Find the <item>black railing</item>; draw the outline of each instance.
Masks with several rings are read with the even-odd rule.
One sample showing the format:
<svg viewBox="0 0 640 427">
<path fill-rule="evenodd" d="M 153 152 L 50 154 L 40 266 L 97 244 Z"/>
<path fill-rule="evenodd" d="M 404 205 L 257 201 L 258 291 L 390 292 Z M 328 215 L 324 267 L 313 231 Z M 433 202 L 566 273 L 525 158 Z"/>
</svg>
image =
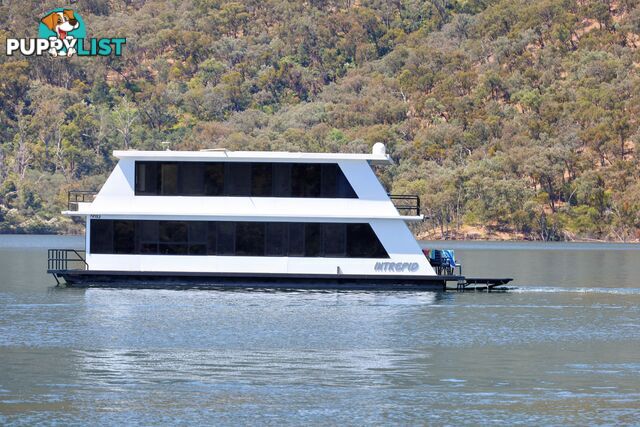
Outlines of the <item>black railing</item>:
<svg viewBox="0 0 640 427">
<path fill-rule="evenodd" d="M 411 215 L 420 216 L 420 199 L 418 195 L 395 195 L 389 194 L 389 197 L 398 211 L 402 215 Z"/>
<path fill-rule="evenodd" d="M 48 249 L 48 261 L 47 268 L 49 272 L 54 271 L 77 270 L 85 270 L 89 268 L 83 255 L 86 252 L 72 249 Z"/>
<path fill-rule="evenodd" d="M 97 194 L 97 191 L 76 190 L 72 190 L 68 192 L 68 210 L 73 211 L 78 210 L 78 203 L 83 203 L 92 202 Z"/>
</svg>

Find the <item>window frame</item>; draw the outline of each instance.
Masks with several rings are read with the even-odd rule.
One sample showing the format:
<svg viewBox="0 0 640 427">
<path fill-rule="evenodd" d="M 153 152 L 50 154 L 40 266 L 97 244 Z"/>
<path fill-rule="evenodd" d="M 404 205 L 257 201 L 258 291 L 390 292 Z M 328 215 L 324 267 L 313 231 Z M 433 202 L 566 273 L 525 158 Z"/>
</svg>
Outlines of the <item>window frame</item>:
<svg viewBox="0 0 640 427">
<path fill-rule="evenodd" d="M 138 160 L 134 161 L 134 183 L 133 187 L 135 196 L 232 197 L 258 197 L 319 199 L 357 199 L 358 195 L 344 173 L 339 163 L 251 162 L 189 161 L 159 161 Z M 269 177 L 259 186 L 254 178 L 261 168 L 269 171 Z M 187 179 L 187 175 L 192 172 L 189 167 L 198 170 Z"/>
<path fill-rule="evenodd" d="M 288 222 L 266 221 L 218 221 L 91 219 L 91 229 L 89 247 L 91 254 L 104 255 L 144 255 L 219 256 L 315 258 L 354 259 L 386 259 L 390 258 L 384 246 L 369 223 Z M 339 239 L 340 251 L 327 252 L 327 238 Z M 256 235 L 258 250 L 252 251 L 250 240 L 251 235 Z M 101 241 L 95 237 L 104 234 L 111 235 L 111 242 Z M 155 251 L 147 252 L 142 249 L 144 244 L 150 247 L 155 246 Z M 121 241 L 128 233 L 131 243 Z M 354 236 L 363 241 L 349 243 Z M 272 248 L 269 241 L 277 241 Z M 126 233 L 120 236 L 118 230 Z M 242 249 L 246 253 L 238 253 Z"/>
</svg>

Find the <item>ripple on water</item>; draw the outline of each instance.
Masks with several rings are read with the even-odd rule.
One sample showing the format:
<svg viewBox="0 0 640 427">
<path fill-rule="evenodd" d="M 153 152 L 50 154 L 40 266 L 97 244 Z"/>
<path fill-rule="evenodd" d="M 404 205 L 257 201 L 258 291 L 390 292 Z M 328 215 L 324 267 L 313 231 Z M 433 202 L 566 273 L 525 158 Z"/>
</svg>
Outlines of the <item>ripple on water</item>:
<svg viewBox="0 0 640 427">
<path fill-rule="evenodd" d="M 568 274 L 564 265 L 553 267 L 566 254 L 555 249 L 551 258 L 542 251 L 501 251 L 500 258 L 510 257 L 509 268 L 530 269 L 518 276 L 518 288 L 502 293 L 244 292 L 147 290 L 53 289 L 38 276 L 30 283 L 24 265 L 3 252 L 0 258 L 0 367 L 0 424 L 108 424 L 404 424 L 518 424 L 551 425 L 636 424 L 640 406 L 640 289 L 624 288 L 633 282 L 606 283 L 597 275 L 602 266 L 576 280 L 575 288 L 563 288 L 558 280 L 547 280 L 538 273 Z M 613 257 L 612 274 L 621 269 L 632 279 L 635 251 L 627 250 L 624 255 L 631 261 L 622 264 L 619 256 Z M 470 260 L 496 257 L 486 248 Z M 523 286 L 527 283 L 548 283 L 554 286 Z M 580 263 L 583 255 L 569 260 Z M 599 260 L 603 254 L 590 251 Z"/>
</svg>

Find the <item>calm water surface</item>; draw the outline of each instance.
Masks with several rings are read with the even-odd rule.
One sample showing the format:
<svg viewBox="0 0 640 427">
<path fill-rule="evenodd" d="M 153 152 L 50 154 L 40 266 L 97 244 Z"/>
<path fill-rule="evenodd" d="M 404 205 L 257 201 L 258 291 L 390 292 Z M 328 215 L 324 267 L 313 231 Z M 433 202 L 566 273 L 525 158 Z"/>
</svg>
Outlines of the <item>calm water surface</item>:
<svg viewBox="0 0 640 427">
<path fill-rule="evenodd" d="M 516 277 L 515 289 L 503 293 L 239 292 L 208 291 L 57 289 L 45 274 L 46 248 L 82 246 L 77 238 L 0 236 L 0 425 L 214 424 L 462 424 L 547 425 L 640 424 L 640 250 L 632 245 L 450 243 L 469 274 Z"/>
</svg>

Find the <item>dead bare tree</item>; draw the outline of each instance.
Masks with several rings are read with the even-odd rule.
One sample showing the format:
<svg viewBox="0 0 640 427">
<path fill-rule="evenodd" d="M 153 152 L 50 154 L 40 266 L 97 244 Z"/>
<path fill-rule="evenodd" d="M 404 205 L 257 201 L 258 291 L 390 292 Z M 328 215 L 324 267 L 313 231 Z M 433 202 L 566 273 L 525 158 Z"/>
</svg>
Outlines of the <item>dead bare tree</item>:
<svg viewBox="0 0 640 427">
<path fill-rule="evenodd" d="M 138 112 L 131 102 L 126 99 L 126 97 L 123 97 L 122 103 L 114 112 L 114 121 L 115 129 L 122 135 L 124 150 L 129 149 L 131 143 L 132 129 L 138 118 Z"/>
<path fill-rule="evenodd" d="M 26 171 L 33 156 L 29 146 L 28 135 L 28 120 L 22 112 L 22 105 L 20 105 L 18 109 L 19 113 L 17 117 L 18 132 L 16 133 L 17 143 L 18 144 L 15 157 L 14 171 L 19 175 L 21 179 L 24 179 Z"/>
</svg>

